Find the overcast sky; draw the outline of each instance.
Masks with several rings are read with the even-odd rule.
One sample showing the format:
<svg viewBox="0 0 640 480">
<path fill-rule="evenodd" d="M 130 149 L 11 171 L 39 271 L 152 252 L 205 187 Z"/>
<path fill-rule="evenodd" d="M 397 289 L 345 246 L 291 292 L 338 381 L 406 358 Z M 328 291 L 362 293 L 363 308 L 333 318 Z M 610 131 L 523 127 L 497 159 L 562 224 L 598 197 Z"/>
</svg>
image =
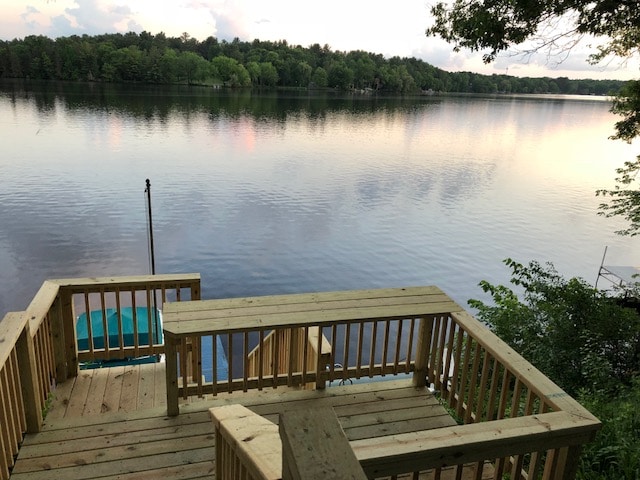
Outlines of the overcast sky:
<svg viewBox="0 0 640 480">
<path fill-rule="evenodd" d="M 590 66 L 586 61 L 587 47 L 578 47 L 560 64 L 541 55 L 526 62 L 519 57 L 504 55 L 491 65 L 483 65 L 479 52 L 453 53 L 451 46 L 436 38 L 427 38 L 424 33 L 431 22 L 428 6 L 436 0 L 403 0 L 396 2 L 376 0 L 324 0 L 319 3 L 301 0 L 28 0 L 0 0 L 0 39 L 7 40 L 41 34 L 52 38 L 70 35 L 137 32 L 147 31 L 153 34 L 163 32 L 169 36 L 179 36 L 184 32 L 201 41 L 211 36 L 231 41 L 235 36 L 244 41 L 257 39 L 274 41 L 284 39 L 293 45 L 327 44 L 334 50 L 362 50 L 389 56 L 415 57 L 448 71 L 471 71 L 489 74 L 495 73 L 522 76 L 567 76 L 571 78 L 605 78 L 628 79 L 640 77 L 637 62 L 623 68 L 616 62 L 605 68 Z"/>
</svg>

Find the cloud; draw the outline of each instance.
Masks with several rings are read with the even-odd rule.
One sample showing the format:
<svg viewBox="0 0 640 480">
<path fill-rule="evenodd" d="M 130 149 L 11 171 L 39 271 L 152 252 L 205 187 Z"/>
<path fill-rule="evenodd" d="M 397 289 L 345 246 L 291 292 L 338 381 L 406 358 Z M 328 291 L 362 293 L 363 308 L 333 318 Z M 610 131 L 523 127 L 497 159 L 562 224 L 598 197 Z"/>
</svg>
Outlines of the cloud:
<svg viewBox="0 0 640 480">
<path fill-rule="evenodd" d="M 98 0 L 75 0 L 72 7 L 65 8 L 63 14 L 52 16 L 49 35 L 55 37 L 78 34 L 97 35 L 120 31 L 140 31 L 144 30 L 134 17 L 134 13 L 129 6 L 109 3 L 104 4 Z"/>
<path fill-rule="evenodd" d="M 29 17 L 34 14 L 40 14 L 39 10 L 32 6 L 28 5 L 26 8 L 25 12 L 20 15 L 20 16 L 25 22 L 29 22 Z"/>
</svg>

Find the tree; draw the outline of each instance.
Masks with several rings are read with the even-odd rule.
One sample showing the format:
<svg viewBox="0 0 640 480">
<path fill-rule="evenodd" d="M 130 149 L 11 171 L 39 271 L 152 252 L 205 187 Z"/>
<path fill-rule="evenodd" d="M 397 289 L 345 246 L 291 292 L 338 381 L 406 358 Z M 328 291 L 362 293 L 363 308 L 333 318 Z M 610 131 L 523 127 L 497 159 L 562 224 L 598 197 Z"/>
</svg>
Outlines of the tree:
<svg viewBox="0 0 640 480">
<path fill-rule="evenodd" d="M 627 161 L 622 168 L 617 169 L 616 187 L 612 190 L 598 190 L 596 195 L 612 197 L 610 203 L 601 203 L 600 208 L 600 213 L 608 217 L 615 216 L 622 216 L 630 223 L 629 227 L 616 233 L 633 236 L 640 234 L 640 190 L 638 186 L 638 174 L 640 170 L 640 155 L 633 161 Z M 612 111 L 625 117 L 624 119 L 616 123 L 617 134 L 611 138 L 619 139 L 629 142 L 640 135 L 640 81 L 630 82 L 616 99 Z"/>
<path fill-rule="evenodd" d="M 328 72 L 328 85 L 331 87 L 344 90 L 351 88 L 353 83 L 353 71 L 342 61 L 338 61 L 332 65 Z"/>
<path fill-rule="evenodd" d="M 261 62 L 259 65 L 260 70 L 259 77 L 261 85 L 268 86 L 275 86 L 279 80 L 277 69 L 269 62 Z"/>
<path fill-rule="evenodd" d="M 311 80 L 315 87 L 322 88 L 327 87 L 328 83 L 328 76 L 326 70 L 322 67 L 317 67 L 314 71 L 312 75 Z"/>
<path fill-rule="evenodd" d="M 640 11 L 637 0 L 557 0 L 535 1 L 491 0 L 454 0 L 453 3 L 437 2 L 431 10 L 436 22 L 425 31 L 430 36 L 438 36 L 453 44 L 455 51 L 466 48 L 476 51 L 484 51 L 483 60 L 488 63 L 494 60 L 499 53 L 518 45 L 529 45 L 529 51 L 545 50 L 549 55 L 558 54 L 566 55 L 583 37 L 594 37 L 602 42 L 591 56 L 589 61 L 596 63 L 614 57 L 625 59 L 640 55 Z M 613 190 L 598 190 L 597 195 L 613 197 L 610 204 L 604 203 L 600 206 L 601 214 L 608 216 L 622 216 L 631 223 L 629 227 L 616 233 L 627 235 L 640 235 L 640 191 L 637 174 L 640 169 L 640 155 L 618 170 L 617 187 Z M 636 80 L 620 93 L 612 110 L 624 118 L 616 124 L 617 134 L 611 138 L 629 142 L 640 134 L 640 81 Z"/>
<path fill-rule="evenodd" d="M 190 51 L 185 51 L 180 53 L 178 60 L 179 70 L 189 85 L 195 82 L 201 82 L 207 79 L 208 76 L 211 69 L 211 64 L 198 54 Z"/>
</svg>

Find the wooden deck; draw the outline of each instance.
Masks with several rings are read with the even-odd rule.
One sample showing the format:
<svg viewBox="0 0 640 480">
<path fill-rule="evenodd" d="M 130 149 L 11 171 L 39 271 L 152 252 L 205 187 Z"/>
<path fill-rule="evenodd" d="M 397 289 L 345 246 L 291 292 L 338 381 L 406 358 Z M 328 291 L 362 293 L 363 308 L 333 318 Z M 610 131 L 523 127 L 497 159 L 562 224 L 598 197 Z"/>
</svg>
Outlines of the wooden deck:
<svg viewBox="0 0 640 480">
<path fill-rule="evenodd" d="M 453 420 L 428 390 L 412 387 L 410 379 L 396 380 L 330 387 L 323 391 L 280 388 L 244 393 L 222 394 L 216 397 L 183 401 L 180 415 L 171 418 L 166 415 L 164 376 L 164 364 L 82 371 L 75 381 L 71 380 L 58 388 L 42 432 L 26 436 L 11 476 L 12 480 L 39 479 L 152 479 L 214 478 L 214 429 L 208 413 L 209 407 L 239 403 L 276 423 L 279 412 L 302 408 L 333 407 L 349 440 L 354 440 L 454 425 Z"/>
<path fill-rule="evenodd" d="M 582 446 L 592 441 L 601 425 L 597 419 L 436 287 L 410 287 L 367 291 L 329 292 L 200 302 L 200 279 L 198 273 L 150 276 L 47 280 L 24 312 L 9 312 L 0 323 L 0 479 L 132 479 L 215 478 L 215 469 L 232 461 L 251 463 L 256 456 L 241 459 L 236 453 L 216 463 L 216 449 L 232 445 L 236 436 L 231 429 L 215 432 L 208 409 L 231 404 L 245 405 L 269 432 L 282 412 L 284 434 L 272 438 L 291 444 L 288 422 L 302 411 L 317 413 L 320 406 L 342 428 L 365 474 L 379 479 L 389 475 L 425 480 L 472 479 L 574 479 Z M 121 341 L 103 350 L 90 343 L 87 350 L 77 350 L 75 313 L 132 305 L 149 307 L 157 293 L 167 315 L 164 345 L 145 343 L 128 346 Z M 167 363 L 78 372 L 78 362 L 161 354 L 166 355 Z M 243 360 L 217 378 L 216 349 L 220 338 L 227 341 L 228 357 Z M 280 450 L 288 470 L 304 463 L 286 447 Z M 440 399 L 462 424 L 457 426 L 424 386 L 431 385 Z M 338 380 L 381 378 L 385 381 L 335 387 Z M 240 438 L 245 446 L 259 431 Z M 182 400 L 181 394 L 207 396 Z M 295 390 L 299 384 L 316 389 Z M 244 410 L 238 406 L 215 411 Z"/>
</svg>

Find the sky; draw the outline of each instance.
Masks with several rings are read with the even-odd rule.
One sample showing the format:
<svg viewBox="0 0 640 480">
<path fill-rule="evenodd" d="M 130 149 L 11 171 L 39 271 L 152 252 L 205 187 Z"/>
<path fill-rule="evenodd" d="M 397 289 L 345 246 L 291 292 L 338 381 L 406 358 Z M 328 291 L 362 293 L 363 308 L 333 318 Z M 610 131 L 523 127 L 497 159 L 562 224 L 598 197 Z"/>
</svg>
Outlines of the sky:
<svg viewBox="0 0 640 480">
<path fill-rule="evenodd" d="M 527 59 L 519 55 L 503 54 L 491 65 L 482 64 L 482 53 L 465 51 L 454 54 L 451 45 L 437 38 L 425 36 L 425 29 L 433 23 L 429 10 L 434 0 L 403 0 L 393 3 L 380 0 L 325 0 L 313 3 L 300 0 L 29 0 L 0 0 L 0 39 L 7 40 L 33 35 L 43 35 L 53 38 L 71 35 L 137 32 L 164 33 L 168 36 L 179 36 L 184 32 L 201 41 L 211 36 L 230 41 L 237 36 L 241 41 L 264 40 L 285 40 L 291 45 L 309 46 L 313 44 L 328 45 L 335 51 L 362 50 L 386 56 L 415 57 L 448 71 L 470 71 L 480 73 L 538 77 L 542 76 L 626 80 L 640 77 L 638 62 L 622 65 L 617 60 L 604 66 L 590 66 L 586 60 L 592 50 L 586 43 L 575 47 L 564 61 L 541 54 Z"/>
</svg>

